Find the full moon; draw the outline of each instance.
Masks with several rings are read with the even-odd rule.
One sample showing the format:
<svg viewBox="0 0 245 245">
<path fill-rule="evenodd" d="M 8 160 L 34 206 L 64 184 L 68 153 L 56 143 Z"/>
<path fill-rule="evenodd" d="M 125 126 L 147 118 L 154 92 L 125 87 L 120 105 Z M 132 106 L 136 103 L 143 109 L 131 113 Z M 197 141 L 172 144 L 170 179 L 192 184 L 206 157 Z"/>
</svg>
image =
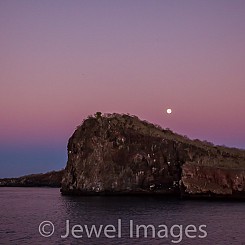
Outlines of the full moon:
<svg viewBox="0 0 245 245">
<path fill-rule="evenodd" d="M 172 113 L 172 110 L 171 109 L 167 109 L 167 113 L 170 114 Z"/>
</svg>

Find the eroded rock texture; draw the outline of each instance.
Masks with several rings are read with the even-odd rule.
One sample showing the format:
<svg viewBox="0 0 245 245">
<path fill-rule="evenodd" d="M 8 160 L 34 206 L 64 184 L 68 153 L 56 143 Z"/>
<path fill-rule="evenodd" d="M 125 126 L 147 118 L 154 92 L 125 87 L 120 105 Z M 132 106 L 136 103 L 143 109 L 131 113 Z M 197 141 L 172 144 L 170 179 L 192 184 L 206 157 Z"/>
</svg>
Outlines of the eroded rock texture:
<svg viewBox="0 0 245 245">
<path fill-rule="evenodd" d="M 96 113 L 94 117 L 91 116 L 82 123 L 75 131 L 68 143 L 68 160 L 62 182 L 61 192 L 64 194 L 75 194 L 79 195 L 92 194 L 169 194 L 186 196 L 200 193 L 211 194 L 232 195 L 237 192 L 243 196 L 245 184 L 245 175 L 243 169 L 245 166 L 245 151 L 223 147 L 216 147 L 209 143 L 196 140 L 193 141 L 185 137 L 175 134 L 169 130 L 165 130 L 157 126 L 141 120 L 134 116 L 115 114 L 101 115 L 101 113 Z"/>
<path fill-rule="evenodd" d="M 207 166 L 200 166 L 192 164 L 187 164 L 182 165 L 182 182 L 185 189 L 184 195 L 195 197 L 201 196 L 204 197 L 213 197 L 211 196 L 224 197 L 232 196 L 235 198 L 245 198 L 245 171 L 240 169 L 235 169 L 223 168 Z"/>
</svg>

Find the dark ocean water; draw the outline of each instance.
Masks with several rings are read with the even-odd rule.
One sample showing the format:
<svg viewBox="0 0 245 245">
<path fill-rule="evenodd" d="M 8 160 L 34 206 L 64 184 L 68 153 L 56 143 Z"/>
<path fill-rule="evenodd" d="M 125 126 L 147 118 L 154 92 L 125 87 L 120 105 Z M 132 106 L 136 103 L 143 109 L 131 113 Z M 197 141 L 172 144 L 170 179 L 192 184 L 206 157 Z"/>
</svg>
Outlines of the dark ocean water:
<svg viewBox="0 0 245 245">
<path fill-rule="evenodd" d="M 143 197 L 74 197 L 60 196 L 59 189 L 45 188 L 0 188 L 0 244 L 11 244 L 15 245 L 22 244 L 120 244 L 150 244 L 154 245 L 167 244 L 193 244 L 206 245 L 204 244 L 240 245 L 245 244 L 245 203 L 235 202 L 183 201 L 163 198 Z M 41 227 L 40 230 L 46 237 L 42 236 L 39 231 L 39 226 L 44 221 L 49 221 L 53 223 L 54 227 L 54 233 L 50 236 L 53 226 L 49 223 Z M 69 220 L 69 236 L 65 235 L 66 231 L 67 220 Z M 96 228 L 98 239 L 95 233 L 90 234 L 92 225 Z M 144 227 L 139 225 L 150 225 L 144 234 Z M 203 239 L 197 236 L 204 236 L 206 231 L 206 235 Z M 61 236 L 68 236 L 62 239 Z M 186 227 L 188 228 L 186 236 Z M 101 227 L 101 233 L 98 232 Z M 91 234 L 91 238 L 87 237 Z"/>
</svg>

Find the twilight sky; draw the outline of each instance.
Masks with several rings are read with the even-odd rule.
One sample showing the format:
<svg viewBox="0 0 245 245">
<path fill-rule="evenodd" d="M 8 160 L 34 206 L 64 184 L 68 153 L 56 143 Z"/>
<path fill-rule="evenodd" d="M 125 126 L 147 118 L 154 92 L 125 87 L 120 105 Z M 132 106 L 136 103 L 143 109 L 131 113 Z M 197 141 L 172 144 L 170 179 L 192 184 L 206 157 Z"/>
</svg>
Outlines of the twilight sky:
<svg viewBox="0 0 245 245">
<path fill-rule="evenodd" d="M 208 141 L 233 147 L 245 148 L 245 10 L 245 1 L 241 0 L 195 0 L 177 1 L 171 0 L 157 1 L 151 0 L 89 1 L 11 0 L 0 0 L 0 7 L 0 177 L 10 177 L 64 168 L 66 163 L 66 143 L 78 124 L 88 115 L 97 111 L 108 112 L 130 113 L 189 137 Z M 174 113 L 167 115 L 165 111 L 171 107 Z"/>
</svg>

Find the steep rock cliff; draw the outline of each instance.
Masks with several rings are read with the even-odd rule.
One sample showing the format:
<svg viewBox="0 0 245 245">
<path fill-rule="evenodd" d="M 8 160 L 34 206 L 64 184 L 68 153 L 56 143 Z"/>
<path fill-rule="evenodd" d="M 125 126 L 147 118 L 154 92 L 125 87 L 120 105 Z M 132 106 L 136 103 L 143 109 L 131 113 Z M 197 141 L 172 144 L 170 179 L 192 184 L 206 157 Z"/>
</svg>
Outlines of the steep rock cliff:
<svg viewBox="0 0 245 245">
<path fill-rule="evenodd" d="M 245 168 L 245 151 L 241 150 L 215 146 L 209 143 L 196 140 L 192 141 L 186 137 L 176 134 L 169 130 L 165 130 L 160 127 L 141 120 L 134 116 L 115 114 L 102 115 L 96 112 L 95 116 L 87 118 L 75 131 L 68 143 L 68 161 L 62 181 L 61 193 L 66 194 L 84 195 L 91 194 L 166 194 L 187 196 L 197 194 L 231 195 L 238 192 L 240 196 L 244 196 L 245 176 L 243 169 Z"/>
<path fill-rule="evenodd" d="M 182 176 L 181 180 L 184 191 L 181 195 L 188 197 L 214 197 L 225 198 L 229 197 L 245 199 L 245 170 L 239 169 L 226 168 L 207 166 L 201 166 L 194 164 L 187 164 L 182 165 Z"/>
</svg>

